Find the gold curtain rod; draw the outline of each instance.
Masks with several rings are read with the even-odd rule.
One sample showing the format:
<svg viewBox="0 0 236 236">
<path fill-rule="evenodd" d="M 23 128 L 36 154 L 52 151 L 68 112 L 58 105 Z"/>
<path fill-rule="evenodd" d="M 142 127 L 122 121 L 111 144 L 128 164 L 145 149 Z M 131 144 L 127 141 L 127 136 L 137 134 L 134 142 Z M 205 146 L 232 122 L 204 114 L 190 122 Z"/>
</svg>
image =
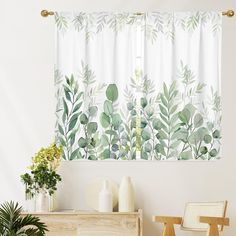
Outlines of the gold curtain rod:
<svg viewBox="0 0 236 236">
<path fill-rule="evenodd" d="M 43 10 L 41 12 L 41 16 L 46 17 L 54 15 L 54 12 L 53 11 Z M 234 10 L 228 10 L 223 12 L 222 13 L 223 16 L 233 17 L 235 13 Z M 145 13 L 137 12 L 136 15 L 142 15 Z"/>
</svg>

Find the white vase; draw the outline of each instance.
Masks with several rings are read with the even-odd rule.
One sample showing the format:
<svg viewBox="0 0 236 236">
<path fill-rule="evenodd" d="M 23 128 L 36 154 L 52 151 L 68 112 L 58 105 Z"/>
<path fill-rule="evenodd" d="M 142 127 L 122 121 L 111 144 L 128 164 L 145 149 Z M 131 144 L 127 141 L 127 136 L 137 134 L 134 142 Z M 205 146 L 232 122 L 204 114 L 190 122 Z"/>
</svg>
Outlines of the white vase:
<svg viewBox="0 0 236 236">
<path fill-rule="evenodd" d="M 127 177 L 124 177 L 121 183 L 119 190 L 119 212 L 134 212 L 135 208 L 135 198 L 134 189 L 132 184 L 131 179 L 129 176 L 125 176 Z"/>
<path fill-rule="evenodd" d="M 43 191 L 42 191 L 38 193 L 36 197 L 36 211 L 39 212 L 49 212 L 50 210 L 50 196 L 47 192 Z"/>
<path fill-rule="evenodd" d="M 112 212 L 113 210 L 113 198 L 112 193 L 109 187 L 109 182 L 106 180 L 104 180 L 102 189 L 99 194 L 99 212 Z"/>
<path fill-rule="evenodd" d="M 26 194 L 24 207 L 24 211 L 29 212 L 35 212 L 36 210 L 36 201 L 35 196 L 29 196 Z"/>
<path fill-rule="evenodd" d="M 58 204 L 57 200 L 56 193 L 55 193 L 49 196 L 49 210 L 50 212 L 55 211 L 58 209 Z"/>
</svg>

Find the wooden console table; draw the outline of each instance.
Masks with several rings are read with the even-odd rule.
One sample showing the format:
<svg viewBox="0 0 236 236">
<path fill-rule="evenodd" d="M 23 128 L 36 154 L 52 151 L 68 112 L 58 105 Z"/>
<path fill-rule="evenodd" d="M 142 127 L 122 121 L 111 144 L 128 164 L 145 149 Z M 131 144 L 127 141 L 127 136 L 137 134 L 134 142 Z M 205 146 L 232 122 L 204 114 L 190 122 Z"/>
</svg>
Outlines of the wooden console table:
<svg viewBox="0 0 236 236">
<path fill-rule="evenodd" d="M 138 210 L 137 212 L 127 213 L 114 212 L 112 213 L 86 212 L 77 211 L 67 212 L 59 212 L 37 213 L 24 213 L 21 215 L 31 214 L 38 217 L 47 224 L 49 230 L 46 234 L 46 236 L 142 236 L 142 210 Z"/>
</svg>

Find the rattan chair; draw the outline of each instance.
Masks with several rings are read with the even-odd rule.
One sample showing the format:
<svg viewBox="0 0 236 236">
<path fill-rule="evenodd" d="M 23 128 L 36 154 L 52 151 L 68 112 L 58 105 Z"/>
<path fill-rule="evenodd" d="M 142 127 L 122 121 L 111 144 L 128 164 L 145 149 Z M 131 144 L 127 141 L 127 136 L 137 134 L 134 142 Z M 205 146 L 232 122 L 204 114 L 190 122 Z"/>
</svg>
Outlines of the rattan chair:
<svg viewBox="0 0 236 236">
<path fill-rule="evenodd" d="M 162 236 L 175 236 L 175 232 L 174 225 L 176 224 L 181 225 L 181 230 L 196 231 L 205 231 L 207 236 L 219 236 L 219 231 L 223 231 L 223 226 L 229 226 L 229 218 L 226 218 L 227 201 L 222 201 L 220 202 L 210 202 L 198 203 L 194 202 L 186 204 L 184 213 L 184 217 L 160 216 L 154 216 L 152 221 L 156 222 L 163 223 L 164 227 Z"/>
</svg>

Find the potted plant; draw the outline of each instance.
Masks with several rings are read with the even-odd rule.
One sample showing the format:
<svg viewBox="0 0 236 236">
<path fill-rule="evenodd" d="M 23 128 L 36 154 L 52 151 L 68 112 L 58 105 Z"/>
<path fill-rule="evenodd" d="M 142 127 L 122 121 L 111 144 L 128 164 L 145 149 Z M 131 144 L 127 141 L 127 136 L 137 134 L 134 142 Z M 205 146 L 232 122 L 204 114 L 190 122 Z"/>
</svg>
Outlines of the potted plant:
<svg viewBox="0 0 236 236">
<path fill-rule="evenodd" d="M 62 146 L 58 147 L 54 142 L 53 144 L 46 148 L 41 148 L 37 154 L 32 158 L 32 163 L 30 167 L 31 172 L 21 175 L 21 179 L 25 186 L 25 191 L 26 199 L 31 199 L 35 197 L 36 199 L 36 207 L 37 211 L 48 211 L 52 209 L 52 206 L 50 206 L 51 200 L 50 196 L 54 196 L 53 195 L 57 189 L 57 185 L 61 180 L 61 176 L 57 172 L 61 159 L 62 153 Z"/>
<path fill-rule="evenodd" d="M 41 236 L 45 235 L 45 232 L 48 231 L 47 228 L 45 224 L 41 222 L 39 218 L 31 215 L 21 216 L 22 207 L 19 207 L 18 203 L 15 203 L 11 201 L 12 202 L 7 202 L 1 205 L 0 206 L 0 235 L 3 236 L 31 236 L 33 235 L 37 236 Z"/>
</svg>

